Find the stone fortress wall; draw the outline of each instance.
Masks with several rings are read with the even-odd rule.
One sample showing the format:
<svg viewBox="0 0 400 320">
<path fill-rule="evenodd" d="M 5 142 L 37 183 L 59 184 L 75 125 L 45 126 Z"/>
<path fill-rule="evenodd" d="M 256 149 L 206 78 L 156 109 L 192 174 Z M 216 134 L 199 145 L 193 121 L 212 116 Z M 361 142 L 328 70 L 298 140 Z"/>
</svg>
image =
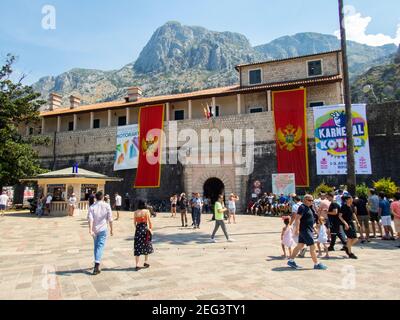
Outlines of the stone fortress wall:
<svg viewBox="0 0 400 320">
<path fill-rule="evenodd" d="M 255 135 L 255 163 L 254 172 L 249 176 L 235 176 L 233 166 L 183 166 L 179 163 L 173 165 L 167 164 L 162 166 L 161 187 L 157 189 L 144 189 L 136 190 L 132 188 L 136 170 L 130 170 L 114 172 L 113 167 L 117 127 L 110 127 L 98 129 L 47 134 L 51 143 L 47 146 L 38 148 L 41 164 L 48 169 L 60 169 L 71 165 L 77 161 L 82 168 L 124 178 L 124 182 L 109 183 L 105 191 L 111 194 L 116 191 L 124 194 L 128 192 L 134 197 L 141 197 L 151 200 L 167 200 L 172 193 L 189 192 L 195 191 L 202 192 L 201 188 L 204 180 L 215 175 L 223 181 L 225 185 L 226 193 L 235 192 L 242 196 L 241 207 L 250 195 L 251 183 L 255 180 L 261 180 L 265 191 L 270 191 L 271 185 L 271 174 L 276 172 L 276 152 L 273 117 L 273 110 L 260 113 L 222 116 L 214 120 L 198 119 L 177 121 L 178 132 L 184 129 L 193 129 L 200 134 L 201 129 L 254 129 Z M 383 177 L 390 177 L 400 184 L 399 170 L 400 156 L 399 148 L 400 138 L 400 102 L 367 105 L 367 114 L 369 125 L 371 156 L 373 175 L 369 176 L 358 176 L 358 182 L 376 180 Z M 337 185 L 345 183 L 345 176 L 316 176 L 313 118 L 312 109 L 307 109 L 307 120 L 309 144 L 310 191 L 323 181 L 332 185 Z M 169 123 L 165 122 L 164 130 L 168 136 Z M 54 136 L 57 140 L 54 146 Z M 302 192 L 307 190 L 298 190 Z"/>
</svg>

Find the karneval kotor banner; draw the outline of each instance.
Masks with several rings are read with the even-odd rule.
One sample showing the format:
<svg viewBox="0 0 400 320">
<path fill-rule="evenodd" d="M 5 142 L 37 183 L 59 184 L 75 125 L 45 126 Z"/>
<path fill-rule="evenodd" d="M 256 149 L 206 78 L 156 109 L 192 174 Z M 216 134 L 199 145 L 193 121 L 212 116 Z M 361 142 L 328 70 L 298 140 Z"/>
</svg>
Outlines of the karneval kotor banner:
<svg viewBox="0 0 400 320">
<path fill-rule="evenodd" d="M 160 186 L 161 166 L 161 158 L 162 134 L 164 119 L 164 105 L 154 105 L 156 106 L 141 107 L 139 111 L 139 158 L 138 167 L 135 180 L 134 188 L 156 188 Z"/>
<path fill-rule="evenodd" d="M 116 144 L 116 149 L 114 167 L 114 171 L 118 171 L 132 169 L 136 169 L 138 165 L 139 145 L 139 138 L 138 125 L 136 124 L 134 125 L 122 126 L 118 127 L 117 131 Z"/>
<path fill-rule="evenodd" d="M 347 174 L 346 125 L 345 105 L 336 105 L 330 106 L 314 107 L 314 122 L 316 149 L 317 175 L 340 175 Z M 354 104 L 352 107 L 354 146 L 355 150 L 355 166 L 356 174 L 372 174 L 369 143 L 368 128 L 366 113 L 366 104 Z"/>
<path fill-rule="evenodd" d="M 273 92 L 273 107 L 275 120 L 277 160 L 277 173 L 281 174 L 288 173 L 295 174 L 296 187 L 305 187 L 309 186 L 309 179 L 307 147 L 306 109 L 306 89 L 299 89 Z"/>
</svg>

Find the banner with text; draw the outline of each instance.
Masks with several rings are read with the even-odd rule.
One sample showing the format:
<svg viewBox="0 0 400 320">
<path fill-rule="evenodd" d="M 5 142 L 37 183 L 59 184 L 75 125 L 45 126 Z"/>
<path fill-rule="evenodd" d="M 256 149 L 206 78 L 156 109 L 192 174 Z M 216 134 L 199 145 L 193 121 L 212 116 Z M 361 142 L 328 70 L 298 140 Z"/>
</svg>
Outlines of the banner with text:
<svg viewBox="0 0 400 320">
<path fill-rule="evenodd" d="M 136 169 L 138 165 L 139 144 L 139 140 L 138 125 L 131 125 L 118 127 L 117 131 L 116 144 L 116 150 L 114 166 L 114 171 L 118 171 L 130 169 Z"/>
<path fill-rule="evenodd" d="M 346 121 L 345 109 L 344 105 L 336 105 L 332 106 L 314 107 L 314 122 L 316 149 L 317 175 L 342 175 L 347 174 Z M 372 174 L 367 120 L 366 113 L 366 104 L 356 104 L 352 106 L 354 146 L 355 150 L 355 164 L 356 174 Z"/>
<path fill-rule="evenodd" d="M 273 104 L 275 123 L 277 151 L 277 173 L 295 173 L 296 186 L 303 187 L 309 186 L 308 159 L 306 117 L 306 89 L 297 89 L 291 90 L 273 92 Z"/>
</svg>

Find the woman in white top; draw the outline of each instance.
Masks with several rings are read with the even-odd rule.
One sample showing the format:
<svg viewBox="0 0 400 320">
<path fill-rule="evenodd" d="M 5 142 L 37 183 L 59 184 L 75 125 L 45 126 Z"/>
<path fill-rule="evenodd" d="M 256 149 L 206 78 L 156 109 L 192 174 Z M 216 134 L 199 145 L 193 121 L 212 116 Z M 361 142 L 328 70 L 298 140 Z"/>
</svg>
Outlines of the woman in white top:
<svg viewBox="0 0 400 320">
<path fill-rule="evenodd" d="M 110 197 L 107 193 L 104 198 L 104 200 L 107 204 L 111 205 L 110 198 Z"/>
<path fill-rule="evenodd" d="M 76 209 L 77 199 L 74 192 L 73 194 L 72 192 L 71 196 L 68 201 L 68 214 L 69 216 L 73 216 L 74 214 L 74 210 Z"/>
<path fill-rule="evenodd" d="M 236 223 L 236 218 L 235 220 L 236 210 L 236 201 L 240 200 L 238 199 L 240 198 L 236 195 L 232 193 L 233 194 L 230 194 L 228 202 L 228 209 L 229 213 L 228 220 L 228 224 L 232 223 L 231 222 L 231 217 L 233 217 L 233 221 L 235 225 Z"/>
</svg>

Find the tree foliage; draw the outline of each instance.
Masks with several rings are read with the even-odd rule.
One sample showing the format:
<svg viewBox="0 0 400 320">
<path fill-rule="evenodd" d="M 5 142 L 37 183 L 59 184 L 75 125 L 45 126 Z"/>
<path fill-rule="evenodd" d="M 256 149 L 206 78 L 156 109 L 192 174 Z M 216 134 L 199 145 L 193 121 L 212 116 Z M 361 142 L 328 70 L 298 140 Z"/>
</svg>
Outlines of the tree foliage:
<svg viewBox="0 0 400 320">
<path fill-rule="evenodd" d="M 369 187 L 364 183 L 360 184 L 359 183 L 356 187 L 356 193 L 359 198 L 361 196 L 368 197 L 369 191 Z"/>
<path fill-rule="evenodd" d="M 397 191 L 398 191 L 398 187 L 395 182 L 390 179 L 392 178 L 383 178 L 377 181 L 374 181 L 373 185 L 377 192 L 384 192 L 387 197 L 392 198 Z"/>
<path fill-rule="evenodd" d="M 0 186 L 13 185 L 18 184 L 18 179 L 25 178 L 43 172 L 39 164 L 37 152 L 33 148 L 34 145 L 45 144 L 47 140 L 39 137 L 22 135 L 18 127 L 30 125 L 39 121 L 39 108 L 46 102 L 39 99 L 40 94 L 35 92 L 31 86 L 22 85 L 23 75 L 17 83 L 11 79 L 15 57 L 9 54 L 0 70 Z"/>
<path fill-rule="evenodd" d="M 313 195 L 316 197 L 318 197 L 320 193 L 329 193 L 334 191 L 334 187 L 328 186 L 324 181 L 314 190 Z"/>
</svg>

